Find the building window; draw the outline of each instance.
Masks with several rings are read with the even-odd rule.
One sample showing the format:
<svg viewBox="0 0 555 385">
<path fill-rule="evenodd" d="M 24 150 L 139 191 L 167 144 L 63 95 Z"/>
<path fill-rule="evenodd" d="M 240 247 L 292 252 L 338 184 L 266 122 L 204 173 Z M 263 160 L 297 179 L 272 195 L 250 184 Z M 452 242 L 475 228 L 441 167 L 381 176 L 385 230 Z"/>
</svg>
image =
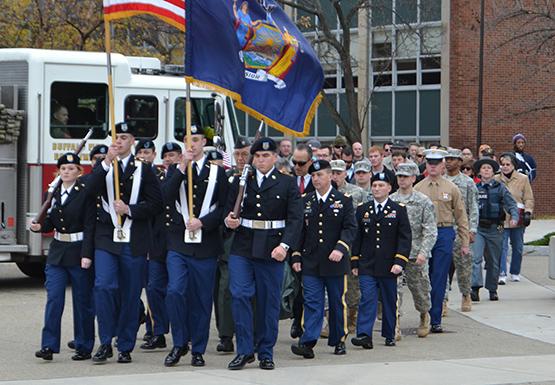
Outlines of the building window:
<svg viewBox="0 0 555 385">
<path fill-rule="evenodd" d="M 135 137 L 152 139 L 156 137 L 158 132 L 158 100 L 156 96 L 146 95 L 130 95 L 125 98 L 124 107 L 125 121 L 134 128 L 135 133 Z"/>
</svg>

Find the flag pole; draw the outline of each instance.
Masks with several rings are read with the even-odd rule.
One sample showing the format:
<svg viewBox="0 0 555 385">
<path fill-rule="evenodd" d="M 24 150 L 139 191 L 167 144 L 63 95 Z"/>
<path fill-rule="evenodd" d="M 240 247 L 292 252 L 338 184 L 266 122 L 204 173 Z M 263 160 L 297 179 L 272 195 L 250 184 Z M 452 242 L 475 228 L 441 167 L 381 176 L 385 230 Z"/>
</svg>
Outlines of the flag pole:
<svg viewBox="0 0 555 385">
<path fill-rule="evenodd" d="M 187 150 L 191 150 L 192 146 L 191 130 L 191 97 L 190 82 L 185 78 L 186 84 L 186 146 Z M 194 216 L 193 209 L 193 191 L 192 168 L 192 164 L 191 160 L 188 164 L 188 201 L 189 217 L 191 220 Z"/>
<path fill-rule="evenodd" d="M 112 144 L 116 143 L 114 98 L 112 68 L 111 57 L 111 22 L 104 17 L 105 39 L 105 48 L 107 56 L 107 66 L 108 88 L 109 114 L 109 125 L 111 133 Z M 113 163 L 114 186 L 115 190 L 115 199 L 120 200 L 119 171 L 118 162 L 117 158 L 114 158 Z M 118 221 L 117 226 L 118 236 L 123 236 L 121 227 L 122 223 L 121 216 L 117 214 Z"/>
</svg>

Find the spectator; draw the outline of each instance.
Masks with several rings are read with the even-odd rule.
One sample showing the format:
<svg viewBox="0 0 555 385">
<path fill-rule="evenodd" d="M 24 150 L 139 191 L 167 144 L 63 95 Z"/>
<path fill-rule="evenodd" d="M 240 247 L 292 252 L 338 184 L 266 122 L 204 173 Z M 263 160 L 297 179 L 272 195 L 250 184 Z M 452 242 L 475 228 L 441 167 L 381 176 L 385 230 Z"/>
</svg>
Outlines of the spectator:
<svg viewBox="0 0 555 385">
<path fill-rule="evenodd" d="M 334 150 L 333 151 L 333 159 L 341 159 L 341 155 L 343 148 L 344 148 L 348 145 L 347 141 L 345 137 L 341 135 L 337 135 L 334 141 L 333 146 Z"/>
<path fill-rule="evenodd" d="M 527 175 L 531 183 L 536 177 L 536 162 L 532 155 L 524 152 L 524 150 L 526 143 L 526 139 L 524 135 L 518 132 L 513 138 L 514 153 L 518 162 L 518 171 Z"/>
<path fill-rule="evenodd" d="M 470 148 L 471 147 L 463 147 L 461 151 L 462 151 L 461 154 L 464 162 L 465 161 L 473 161 L 474 159 L 472 151 Z"/>
<path fill-rule="evenodd" d="M 517 204 L 519 215 L 518 223 L 514 226 L 506 219 L 504 225 L 503 246 L 502 248 L 499 284 L 504 285 L 507 278 L 506 271 L 507 265 L 508 243 L 510 238 L 512 251 L 510 267 L 509 271 L 511 280 L 516 282 L 520 281 L 520 275 L 522 258 L 525 226 L 529 226 L 534 207 L 534 198 L 530 182 L 526 176 L 516 171 L 518 161 L 512 153 L 505 153 L 500 156 L 501 169 L 501 173 L 495 177 L 499 181 L 505 185 L 515 200 Z"/>
<path fill-rule="evenodd" d="M 52 107 L 51 128 L 51 136 L 54 138 L 71 138 L 70 134 L 67 127 L 69 120 L 69 113 L 67 107 L 57 103 L 53 103 Z"/>
<path fill-rule="evenodd" d="M 475 183 L 477 183 L 481 180 L 474 174 L 474 167 L 473 169 L 474 161 L 472 160 L 465 160 L 461 165 L 461 172 L 467 176 L 468 176 L 473 179 Z"/>
<path fill-rule="evenodd" d="M 354 162 L 353 158 L 354 158 L 352 151 L 350 147 L 345 147 L 343 150 L 341 157 L 341 160 L 343 160 L 345 164 L 346 170 L 346 179 L 348 183 L 353 183 L 354 177 Z"/>
<path fill-rule="evenodd" d="M 285 158 L 281 157 L 276 161 L 275 165 L 276 169 L 281 173 L 287 175 L 292 175 L 292 172 L 289 161 Z"/>
<path fill-rule="evenodd" d="M 364 152 L 362 144 L 360 142 L 356 142 L 352 144 L 353 160 L 353 164 L 364 159 L 365 159 L 364 154 Z"/>
<path fill-rule="evenodd" d="M 414 162 L 418 164 L 416 160 L 417 152 L 418 154 L 419 144 L 414 142 L 409 144 L 408 153 L 408 158 L 409 158 Z"/>
<path fill-rule="evenodd" d="M 310 192 L 314 190 L 311 179 L 311 175 L 307 172 L 309 168 L 312 163 L 313 155 L 313 151 L 311 147 L 303 143 L 299 143 L 293 153 L 292 162 L 294 166 L 294 175 L 296 178 L 297 185 L 301 194 Z M 298 321 L 300 326 L 300 318 Z"/>
<path fill-rule="evenodd" d="M 320 160 L 325 160 L 329 162 L 332 160 L 332 151 L 331 147 L 326 145 L 327 146 L 322 146 L 321 148 L 316 151 L 315 151 L 317 159 Z"/>
<path fill-rule="evenodd" d="M 383 160 L 384 154 L 382 149 L 378 146 L 374 146 L 369 149 L 368 153 L 368 157 L 372 166 L 371 171 L 372 175 L 379 173 L 384 173 L 388 174 L 389 180 L 392 181 L 392 192 L 396 191 L 398 187 L 395 175 L 392 171 L 383 165 Z"/>
<path fill-rule="evenodd" d="M 279 148 L 279 156 L 288 160 L 290 160 L 290 159 L 292 155 L 292 142 L 290 139 L 286 138 L 280 141 Z"/>
<path fill-rule="evenodd" d="M 392 153 L 391 157 L 392 163 L 392 171 L 396 172 L 397 170 L 398 165 L 407 161 L 407 157 L 405 152 L 396 150 Z"/>
</svg>

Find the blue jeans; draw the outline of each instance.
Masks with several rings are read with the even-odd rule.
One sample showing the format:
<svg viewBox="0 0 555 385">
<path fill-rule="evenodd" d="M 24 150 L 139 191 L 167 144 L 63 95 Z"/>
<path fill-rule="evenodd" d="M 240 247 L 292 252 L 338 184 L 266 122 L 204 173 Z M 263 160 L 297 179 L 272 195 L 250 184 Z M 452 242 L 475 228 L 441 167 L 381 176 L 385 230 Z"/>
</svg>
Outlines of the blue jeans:
<svg viewBox="0 0 555 385">
<path fill-rule="evenodd" d="M 501 275 L 506 275 L 507 259 L 509 239 L 510 239 L 512 250 L 510 268 L 510 274 L 515 275 L 519 275 L 521 270 L 522 257 L 523 251 L 523 239 L 525 227 L 519 227 L 515 228 L 505 228 L 503 236 L 503 245 L 501 257 L 501 266 L 500 271 Z"/>
</svg>

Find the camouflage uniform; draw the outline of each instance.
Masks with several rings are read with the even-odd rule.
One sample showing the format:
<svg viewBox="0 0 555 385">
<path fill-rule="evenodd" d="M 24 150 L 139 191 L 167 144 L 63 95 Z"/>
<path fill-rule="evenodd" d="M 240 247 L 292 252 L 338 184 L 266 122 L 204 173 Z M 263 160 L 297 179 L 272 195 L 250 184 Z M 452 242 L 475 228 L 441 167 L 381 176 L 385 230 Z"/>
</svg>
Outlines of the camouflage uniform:
<svg viewBox="0 0 555 385">
<path fill-rule="evenodd" d="M 471 178 L 459 172 L 456 176 L 445 175 L 445 178 L 456 185 L 460 191 L 464 202 L 469 222 L 469 231 L 475 234 L 477 230 L 479 216 L 478 207 L 478 191 L 474 182 Z M 454 242 L 453 253 L 453 260 L 455 267 L 459 289 L 462 295 L 469 295 L 471 291 L 472 257 L 471 252 L 466 255 L 462 255 L 461 250 L 461 238 L 457 235 Z M 448 290 L 446 290 L 446 297 L 447 299 Z"/>
</svg>

